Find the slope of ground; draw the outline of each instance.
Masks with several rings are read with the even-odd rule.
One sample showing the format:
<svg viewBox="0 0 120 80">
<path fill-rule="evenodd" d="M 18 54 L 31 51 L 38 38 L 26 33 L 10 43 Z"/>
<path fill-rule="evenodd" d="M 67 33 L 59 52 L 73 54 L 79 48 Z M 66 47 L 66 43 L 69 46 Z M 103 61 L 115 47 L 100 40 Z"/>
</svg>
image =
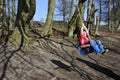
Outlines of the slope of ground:
<svg viewBox="0 0 120 80">
<path fill-rule="evenodd" d="M 110 51 L 106 54 L 102 55 L 97 55 L 94 53 L 88 54 L 90 55 L 84 56 L 80 55 L 79 52 L 76 47 L 76 41 L 69 39 L 56 39 L 48 40 L 40 39 L 35 41 L 31 46 L 27 52 L 22 51 L 18 51 L 18 52 L 13 54 L 13 56 L 10 52 L 6 52 L 6 54 L 3 53 L 1 48 L 0 55 L 0 73 L 1 77 L 0 79 L 7 80 L 119 80 L 120 78 L 120 49 L 119 51 L 120 45 L 120 35 L 118 34 L 117 34 L 114 36 L 109 36 L 109 34 L 107 35 L 102 35 L 105 37 L 98 37 L 102 42 L 109 50 Z M 12 56 L 8 62 L 9 63 L 5 63 L 9 56 Z M 6 76 L 3 78 L 4 74 Z M 5 65 L 8 64 L 7 66 Z"/>
</svg>

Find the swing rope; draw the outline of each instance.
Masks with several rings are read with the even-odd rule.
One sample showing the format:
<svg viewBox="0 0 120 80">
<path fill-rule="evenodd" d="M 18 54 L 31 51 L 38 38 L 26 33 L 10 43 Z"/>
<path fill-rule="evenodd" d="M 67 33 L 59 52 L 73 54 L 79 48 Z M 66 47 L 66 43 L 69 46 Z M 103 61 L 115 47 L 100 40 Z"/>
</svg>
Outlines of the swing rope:
<svg viewBox="0 0 120 80">
<path fill-rule="evenodd" d="M 83 20 L 81 16 L 80 11 L 78 5 L 79 4 L 78 0 L 76 0 L 76 4 L 77 6 L 76 7 L 78 11 L 78 15 L 82 24 L 83 25 L 84 25 Z"/>
</svg>

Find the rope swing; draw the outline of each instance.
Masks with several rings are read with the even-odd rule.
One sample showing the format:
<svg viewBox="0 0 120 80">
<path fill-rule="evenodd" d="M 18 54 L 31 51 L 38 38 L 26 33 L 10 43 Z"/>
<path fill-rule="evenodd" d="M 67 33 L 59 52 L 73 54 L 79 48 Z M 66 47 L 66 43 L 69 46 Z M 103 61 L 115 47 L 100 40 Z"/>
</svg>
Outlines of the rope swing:
<svg viewBox="0 0 120 80">
<path fill-rule="evenodd" d="M 76 7 L 78 11 L 78 15 L 82 24 L 84 24 L 83 20 L 81 16 L 80 11 L 78 5 L 79 4 L 78 0 L 76 0 Z"/>
</svg>

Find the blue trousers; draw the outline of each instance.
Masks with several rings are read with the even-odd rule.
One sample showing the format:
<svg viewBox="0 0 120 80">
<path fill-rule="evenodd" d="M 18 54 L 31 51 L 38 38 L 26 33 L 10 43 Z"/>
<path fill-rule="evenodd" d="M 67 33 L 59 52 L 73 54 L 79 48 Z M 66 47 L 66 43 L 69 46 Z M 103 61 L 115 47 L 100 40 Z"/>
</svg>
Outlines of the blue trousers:
<svg viewBox="0 0 120 80">
<path fill-rule="evenodd" d="M 95 40 L 97 41 L 93 40 L 91 40 L 89 41 L 90 47 L 85 49 L 87 50 L 86 51 L 82 51 L 84 50 L 80 47 L 80 44 L 77 45 L 79 46 L 77 46 L 80 53 L 80 54 L 85 55 L 86 55 L 95 51 L 97 55 L 98 54 L 104 52 L 104 48 L 100 40 Z"/>
<path fill-rule="evenodd" d="M 89 42 L 91 47 L 93 48 L 97 55 L 98 54 L 104 52 L 104 48 L 100 40 L 95 40 L 97 41 L 93 40 L 90 40 Z"/>
</svg>

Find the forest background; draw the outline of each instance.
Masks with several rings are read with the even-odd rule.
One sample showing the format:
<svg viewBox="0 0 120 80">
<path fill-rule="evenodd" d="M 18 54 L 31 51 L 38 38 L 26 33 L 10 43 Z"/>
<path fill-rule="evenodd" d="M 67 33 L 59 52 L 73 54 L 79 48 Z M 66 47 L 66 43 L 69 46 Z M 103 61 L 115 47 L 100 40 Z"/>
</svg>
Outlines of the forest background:
<svg viewBox="0 0 120 80">
<path fill-rule="evenodd" d="M 118 80 L 120 76 L 120 68 L 119 70 L 120 65 L 118 64 L 120 61 L 120 49 L 119 51 L 120 45 L 120 32 L 120 13 L 119 15 L 120 9 L 120 0 L 45 0 L 44 2 L 41 0 L 0 0 L 0 71 L 1 69 L 0 76 L 0 80 L 8 79 L 13 80 L 70 80 L 97 80 L 102 80 L 100 79 L 106 80 L 113 79 Z M 82 25 L 83 22 L 89 30 L 90 34 L 93 39 L 100 39 L 105 46 L 109 49 L 109 55 L 102 55 L 98 56 L 94 54 L 90 54 L 84 57 L 80 55 L 77 49 L 78 40 L 77 36 Z M 40 9 L 44 11 L 36 12 Z M 40 5 L 38 1 L 43 4 Z M 43 12 L 46 11 L 46 13 Z"/>
</svg>

